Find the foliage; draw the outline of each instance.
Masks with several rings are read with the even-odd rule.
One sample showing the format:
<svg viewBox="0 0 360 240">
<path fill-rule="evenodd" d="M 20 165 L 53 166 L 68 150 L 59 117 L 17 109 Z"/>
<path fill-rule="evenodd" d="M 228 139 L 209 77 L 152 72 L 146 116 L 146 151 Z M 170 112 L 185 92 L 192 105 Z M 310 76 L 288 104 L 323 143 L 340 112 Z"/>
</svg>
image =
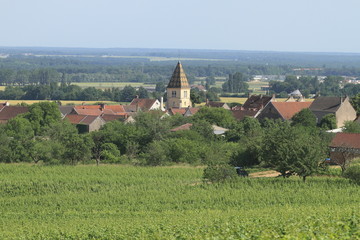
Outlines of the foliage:
<svg viewBox="0 0 360 240">
<path fill-rule="evenodd" d="M 347 121 L 344 123 L 343 132 L 350 133 L 360 133 L 360 123 L 352 121 Z"/>
<path fill-rule="evenodd" d="M 355 110 L 356 110 L 358 115 L 360 115 L 360 93 L 356 93 L 358 94 L 352 98 L 351 99 L 351 103 Z"/>
<path fill-rule="evenodd" d="M 226 164 L 221 164 L 223 165 L 211 165 L 204 169 L 204 172 L 203 177 L 204 181 L 209 181 L 213 183 L 220 182 L 231 179 L 233 179 L 238 176 L 237 175 L 234 167 Z"/>
<path fill-rule="evenodd" d="M 238 72 L 234 73 L 236 74 L 229 74 L 229 78 L 222 86 L 224 92 L 237 93 L 242 93 L 247 92 L 249 87 L 248 83 L 246 83 L 247 79 L 242 73 Z"/>
<path fill-rule="evenodd" d="M 193 117 L 194 122 L 195 121 L 200 120 L 204 120 L 209 122 L 210 124 L 214 124 L 223 127 L 228 128 L 232 126 L 232 125 L 236 123 L 236 121 L 231 112 L 231 111 L 221 108 L 202 107 Z"/>
<path fill-rule="evenodd" d="M 326 114 L 321 120 L 319 124 L 319 127 L 325 130 L 327 130 L 336 129 L 337 127 L 336 116 L 333 114 Z"/>
<path fill-rule="evenodd" d="M 344 177 L 349 179 L 357 184 L 359 184 L 360 186 L 360 165 L 354 165 L 347 168 L 344 173 Z"/>
<path fill-rule="evenodd" d="M 307 108 L 303 109 L 294 115 L 291 120 L 293 120 L 292 121 L 291 125 L 294 126 L 313 127 L 317 126 L 316 125 L 317 120 L 315 115 L 314 115 L 310 109 Z"/>
</svg>

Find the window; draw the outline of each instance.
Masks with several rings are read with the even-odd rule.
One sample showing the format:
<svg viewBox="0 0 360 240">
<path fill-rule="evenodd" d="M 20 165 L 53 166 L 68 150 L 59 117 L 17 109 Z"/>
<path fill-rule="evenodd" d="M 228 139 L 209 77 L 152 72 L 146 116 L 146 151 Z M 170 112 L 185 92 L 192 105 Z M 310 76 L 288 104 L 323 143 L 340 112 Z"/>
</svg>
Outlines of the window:
<svg viewBox="0 0 360 240">
<path fill-rule="evenodd" d="M 172 91 L 172 97 L 176 97 L 176 91 Z"/>
<path fill-rule="evenodd" d="M 184 98 L 187 98 L 187 91 L 184 91 Z"/>
</svg>

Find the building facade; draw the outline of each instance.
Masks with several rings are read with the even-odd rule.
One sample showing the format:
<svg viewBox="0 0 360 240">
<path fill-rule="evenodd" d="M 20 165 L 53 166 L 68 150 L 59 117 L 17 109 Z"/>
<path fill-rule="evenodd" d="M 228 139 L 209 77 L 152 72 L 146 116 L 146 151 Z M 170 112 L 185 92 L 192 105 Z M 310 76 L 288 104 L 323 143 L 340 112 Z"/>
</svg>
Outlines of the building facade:
<svg viewBox="0 0 360 240">
<path fill-rule="evenodd" d="M 190 86 L 187 79 L 186 75 L 180 62 L 179 61 L 174 71 L 169 83 L 167 87 L 167 109 L 174 108 L 186 108 L 190 106 L 191 108 L 192 104 L 190 98 Z"/>
</svg>

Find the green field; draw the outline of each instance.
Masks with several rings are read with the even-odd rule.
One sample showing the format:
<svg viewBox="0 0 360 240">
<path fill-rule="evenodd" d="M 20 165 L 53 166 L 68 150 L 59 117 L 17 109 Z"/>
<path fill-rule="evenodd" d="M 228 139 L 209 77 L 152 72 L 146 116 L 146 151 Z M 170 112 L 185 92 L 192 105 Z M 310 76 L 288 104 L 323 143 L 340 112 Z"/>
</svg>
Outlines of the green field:
<svg viewBox="0 0 360 240">
<path fill-rule="evenodd" d="M 73 85 L 77 85 L 83 88 L 89 87 L 93 87 L 101 89 L 106 89 L 116 87 L 122 88 L 128 85 L 132 86 L 133 87 L 140 87 L 140 86 L 144 87 L 148 87 L 155 88 L 155 84 L 148 84 L 136 82 L 74 82 Z"/>
<path fill-rule="evenodd" d="M 116 165 L 92 166 L 48 166 L 0 164 L 0 239 L 360 239 L 360 188 L 344 179 L 336 177 L 312 177 L 305 184 L 297 177 L 288 179 L 276 178 L 242 178 L 222 184 L 214 184 L 202 183 L 202 168 L 188 167 L 137 167 Z"/>
</svg>

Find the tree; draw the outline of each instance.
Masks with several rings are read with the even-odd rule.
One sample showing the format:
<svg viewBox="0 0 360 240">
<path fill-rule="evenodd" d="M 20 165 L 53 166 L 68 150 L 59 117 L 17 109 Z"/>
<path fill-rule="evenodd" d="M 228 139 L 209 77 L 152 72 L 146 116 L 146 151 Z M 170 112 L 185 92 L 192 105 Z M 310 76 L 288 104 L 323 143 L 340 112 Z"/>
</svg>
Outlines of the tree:
<svg viewBox="0 0 360 240">
<path fill-rule="evenodd" d="M 205 120 L 209 122 L 210 124 L 214 124 L 223 127 L 228 128 L 232 126 L 237 122 L 230 111 L 223 108 L 202 107 L 193 117 L 194 121 L 199 120 Z"/>
<path fill-rule="evenodd" d="M 120 99 L 117 99 L 117 101 L 122 102 L 131 102 L 136 95 L 136 89 L 133 87 L 129 85 L 125 86 L 121 92 Z"/>
<path fill-rule="evenodd" d="M 359 92 L 356 96 L 351 99 L 351 103 L 354 108 L 357 112 L 358 115 L 360 115 L 360 94 Z"/>
<path fill-rule="evenodd" d="M 164 83 L 162 82 L 157 82 L 156 84 L 155 91 L 157 92 L 164 93 L 166 91 L 166 87 Z"/>
<path fill-rule="evenodd" d="M 143 87 L 139 87 L 138 91 L 137 89 L 137 94 L 139 97 L 140 98 L 149 98 L 149 95 L 147 90 Z"/>
<path fill-rule="evenodd" d="M 352 121 L 346 121 L 343 128 L 343 132 L 350 133 L 360 133 L 360 123 Z"/>
<path fill-rule="evenodd" d="M 316 127 L 316 121 L 317 123 L 316 117 L 312 112 L 310 109 L 306 108 L 304 109 L 303 109 L 292 117 L 292 121 L 291 125 L 294 126 L 315 127 Z"/>
<path fill-rule="evenodd" d="M 319 125 L 322 129 L 327 130 L 336 129 L 337 127 L 336 116 L 333 114 L 328 114 L 324 116 L 321 120 L 319 124 Z"/>
<path fill-rule="evenodd" d="M 323 145 L 321 140 L 318 135 L 305 130 L 301 127 L 291 127 L 287 125 L 284 125 L 279 128 L 277 128 L 272 131 L 267 132 L 266 141 L 264 141 L 263 154 L 263 159 L 265 163 L 269 165 L 277 171 L 284 177 L 295 173 L 303 178 L 305 182 L 306 177 L 314 173 L 318 170 L 318 166 L 321 159 L 323 159 L 325 147 Z"/>
</svg>

